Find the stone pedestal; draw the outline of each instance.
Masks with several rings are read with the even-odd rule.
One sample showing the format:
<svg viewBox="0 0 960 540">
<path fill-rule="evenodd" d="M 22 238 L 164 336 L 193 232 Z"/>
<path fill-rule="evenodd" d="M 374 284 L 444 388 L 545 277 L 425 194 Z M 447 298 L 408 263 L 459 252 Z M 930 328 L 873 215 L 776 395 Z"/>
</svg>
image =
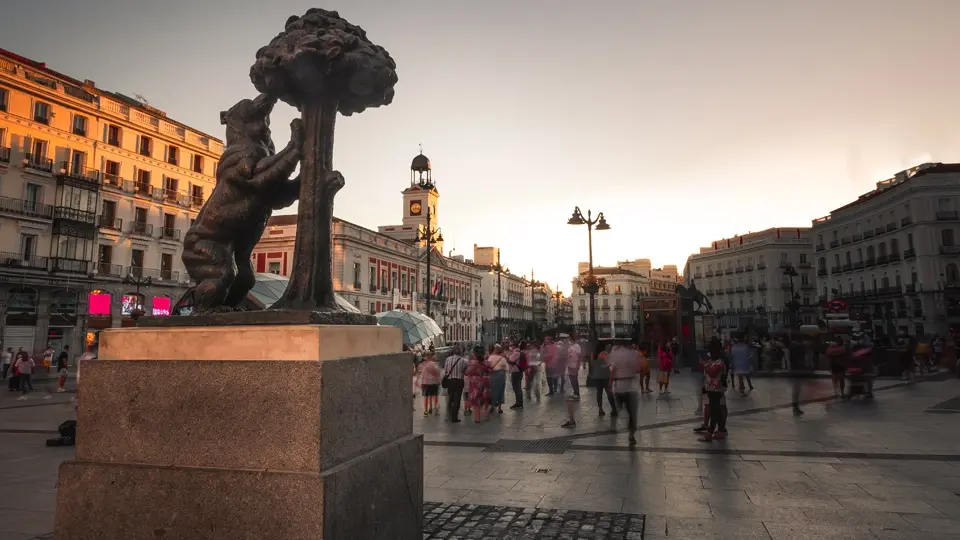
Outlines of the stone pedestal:
<svg viewBox="0 0 960 540">
<path fill-rule="evenodd" d="M 84 364 L 78 414 L 77 460 L 61 464 L 56 517 L 56 540 L 148 539 L 217 540 L 422 539 L 423 437 L 412 433 L 409 353 L 401 353 L 400 330 L 392 327 L 295 325 L 180 328 L 108 329 L 101 334 L 99 359 Z"/>
</svg>

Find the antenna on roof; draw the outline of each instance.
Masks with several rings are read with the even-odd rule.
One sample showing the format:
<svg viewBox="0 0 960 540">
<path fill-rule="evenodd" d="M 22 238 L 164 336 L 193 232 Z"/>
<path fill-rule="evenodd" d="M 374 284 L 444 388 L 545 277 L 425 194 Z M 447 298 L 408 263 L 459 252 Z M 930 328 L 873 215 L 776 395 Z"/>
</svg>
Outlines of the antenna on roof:
<svg viewBox="0 0 960 540">
<path fill-rule="evenodd" d="M 148 101 L 143 95 L 136 93 L 135 92 L 134 97 L 134 98 L 143 105 L 147 106 L 148 105 L 149 105 Z"/>
</svg>

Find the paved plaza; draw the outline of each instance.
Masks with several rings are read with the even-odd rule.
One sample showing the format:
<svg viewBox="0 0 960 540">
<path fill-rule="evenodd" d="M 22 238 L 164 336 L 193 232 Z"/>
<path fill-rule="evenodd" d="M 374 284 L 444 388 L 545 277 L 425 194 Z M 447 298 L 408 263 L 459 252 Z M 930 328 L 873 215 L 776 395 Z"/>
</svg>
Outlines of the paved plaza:
<svg viewBox="0 0 960 540">
<path fill-rule="evenodd" d="M 903 385 L 896 381 L 880 381 L 874 402 L 833 400 L 829 380 L 804 381 L 805 416 L 796 417 L 790 412 L 790 380 L 768 378 L 755 380 L 757 390 L 745 397 L 729 394 L 729 440 L 704 444 L 695 438 L 698 377 L 686 374 L 675 377 L 669 396 L 649 395 L 642 397 L 637 448 L 628 446 L 625 415 L 599 417 L 592 389 L 583 389 L 578 427 L 570 431 L 559 427 L 566 413 L 561 397 L 530 403 L 521 411 L 508 410 L 484 423 L 449 424 L 440 416 L 423 417 L 420 402 L 413 414 L 414 428 L 425 435 L 425 538 L 592 538 L 883 539 L 960 539 L 960 416 L 933 408 L 960 395 L 960 379 L 943 379 Z M 43 444 L 60 422 L 73 417 L 72 393 L 47 395 L 45 382 L 24 402 L 3 391 L 0 402 L 0 540 L 25 540 L 48 535 L 53 528 L 58 463 L 73 456 L 73 448 L 46 448 Z"/>
</svg>

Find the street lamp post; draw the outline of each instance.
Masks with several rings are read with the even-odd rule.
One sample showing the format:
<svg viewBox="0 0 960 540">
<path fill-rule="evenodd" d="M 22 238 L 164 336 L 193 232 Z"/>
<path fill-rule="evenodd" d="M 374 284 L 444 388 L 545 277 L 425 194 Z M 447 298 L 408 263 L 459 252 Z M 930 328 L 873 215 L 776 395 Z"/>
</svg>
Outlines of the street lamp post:
<svg viewBox="0 0 960 540">
<path fill-rule="evenodd" d="M 596 354 L 598 340 L 595 313 L 595 296 L 603 284 L 594 275 L 592 252 L 592 232 L 595 226 L 597 231 L 609 230 L 611 226 L 606 222 L 603 212 L 598 213 L 597 219 L 592 219 L 592 212 L 589 208 L 585 218 L 578 206 L 568 221 L 568 225 L 586 225 L 588 230 L 588 274 L 587 279 L 581 282 L 581 286 L 589 296 L 589 333 L 592 355 Z"/>
<path fill-rule="evenodd" d="M 500 343 L 502 338 L 501 331 L 501 325 L 502 289 L 501 285 L 503 269 L 500 260 L 500 250 L 498 247 L 497 252 L 496 262 L 493 266 L 492 264 L 489 272 L 491 275 L 495 272 L 497 275 L 497 298 L 496 333 L 497 343 Z"/>
<path fill-rule="evenodd" d="M 135 295 L 137 299 L 137 306 L 131 314 L 131 318 L 135 321 L 144 314 L 144 311 L 141 304 L 141 298 L 140 291 L 141 287 L 146 287 L 152 284 L 152 277 L 135 276 L 129 273 L 123 279 L 122 283 L 126 285 L 130 285 L 135 287 Z"/>
<path fill-rule="evenodd" d="M 443 242 L 443 238 L 439 228 L 435 230 L 431 230 L 431 222 L 432 214 L 431 209 L 428 204 L 426 216 L 427 220 L 426 227 L 423 232 L 418 232 L 417 241 L 426 242 L 427 251 L 426 266 L 426 304 L 427 316 L 432 318 L 431 305 L 432 284 L 431 281 L 431 260 L 432 244 L 439 242 Z"/>
</svg>

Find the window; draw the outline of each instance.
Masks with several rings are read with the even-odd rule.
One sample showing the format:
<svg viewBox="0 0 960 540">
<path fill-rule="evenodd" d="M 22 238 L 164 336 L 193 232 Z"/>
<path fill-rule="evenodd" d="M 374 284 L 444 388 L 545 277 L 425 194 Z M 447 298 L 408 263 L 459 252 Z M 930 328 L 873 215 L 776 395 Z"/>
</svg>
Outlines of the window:
<svg viewBox="0 0 960 540">
<path fill-rule="evenodd" d="M 370 266 L 369 270 L 369 274 L 370 278 L 369 281 L 369 285 L 370 291 L 374 291 L 376 288 L 376 269 L 374 266 Z"/>
<path fill-rule="evenodd" d="M 862 248 L 857 248 L 857 262 L 863 262 L 863 252 Z"/>
<path fill-rule="evenodd" d="M 112 146 L 121 147 L 121 131 L 119 126 L 113 125 L 108 125 L 107 130 L 107 143 Z"/>
<path fill-rule="evenodd" d="M 137 171 L 136 192 L 143 195 L 150 195 L 151 187 L 151 175 L 150 171 L 140 169 Z"/>
<path fill-rule="evenodd" d="M 388 286 L 387 277 L 387 269 L 386 271 L 385 269 L 381 271 L 381 278 L 380 282 L 382 291 L 386 291 Z"/>
<path fill-rule="evenodd" d="M 86 153 L 74 150 L 71 157 L 71 172 L 75 174 L 83 174 L 85 167 L 87 157 Z"/>
<path fill-rule="evenodd" d="M 161 253 L 161 266 L 160 268 L 161 278 L 169 280 L 173 278 L 172 277 L 173 255 L 168 253 Z"/>
<path fill-rule="evenodd" d="M 139 145 L 138 152 L 142 155 L 149 157 L 153 156 L 152 155 L 152 138 L 144 136 L 140 136 L 139 141 Z"/>
<path fill-rule="evenodd" d="M 952 202 L 950 198 L 938 198 L 938 211 L 950 211 L 952 206 Z"/>
<path fill-rule="evenodd" d="M 361 264 L 357 262 L 354 262 L 353 267 L 353 285 L 355 290 L 359 291 L 361 288 Z"/>
<path fill-rule="evenodd" d="M 38 204 L 40 204 L 42 200 L 41 193 L 42 186 L 32 183 L 27 183 L 25 187 L 25 194 L 26 210 L 35 211 Z"/>
<path fill-rule="evenodd" d="M 36 257 L 37 247 L 37 235 L 21 234 L 20 253 L 24 260 L 29 261 Z"/>
<path fill-rule="evenodd" d="M 271 261 L 268 265 L 268 273 L 276 275 L 279 275 L 281 271 L 281 263 L 277 261 Z"/>
<path fill-rule="evenodd" d="M 960 279 L 960 271 L 955 263 L 947 264 L 945 273 L 947 282 L 951 284 L 956 284 Z"/>
<path fill-rule="evenodd" d="M 104 175 L 108 182 L 114 185 L 119 185 L 120 163 L 113 161 L 106 160 L 104 167 Z"/>
<path fill-rule="evenodd" d="M 137 268 L 143 268 L 144 258 L 144 251 L 139 249 L 131 249 L 131 266 Z"/>
<path fill-rule="evenodd" d="M 8 92 L 6 89 L 0 88 L 0 111 L 7 111 L 8 103 Z"/>
<path fill-rule="evenodd" d="M 907 236 L 907 249 L 911 249 L 910 250 L 914 249 L 913 233 L 908 233 Z"/>
<path fill-rule="evenodd" d="M 32 150 L 32 154 L 30 157 L 30 161 L 36 164 L 42 163 L 45 159 L 47 154 L 47 142 L 42 140 L 34 140 L 31 150 Z"/>
<path fill-rule="evenodd" d="M 51 108 L 49 104 L 37 100 L 34 104 L 34 120 L 41 123 L 45 124 L 49 124 L 50 119 L 51 115 Z"/>
<path fill-rule="evenodd" d="M 167 161 L 169 164 L 178 165 L 179 159 L 179 148 L 170 144 L 167 149 Z"/>
<path fill-rule="evenodd" d="M 616 293 L 620 293 L 622 292 L 621 285 L 616 285 L 615 287 L 615 291 Z"/>
<path fill-rule="evenodd" d="M 800 264 L 806 264 L 807 262 L 807 255 L 802 253 L 801 255 L 800 253 L 799 260 Z"/>
<path fill-rule="evenodd" d="M 176 214 L 164 213 L 164 227 L 167 229 L 175 229 Z"/>
<path fill-rule="evenodd" d="M 890 250 L 892 255 L 898 255 L 899 253 L 899 244 L 898 239 L 894 238 L 890 240 Z"/>
<path fill-rule="evenodd" d="M 135 213 L 134 220 L 138 223 L 146 223 L 147 219 L 147 209 L 138 207 L 139 208 L 135 208 Z"/>
<path fill-rule="evenodd" d="M 954 233 L 953 229 L 943 229 L 941 232 L 942 245 L 947 247 L 954 246 Z"/>
<path fill-rule="evenodd" d="M 0 147 L 3 147 L 5 141 L 6 129 L 4 128 L 0 128 Z"/>
<path fill-rule="evenodd" d="M 197 155 L 193 155 L 192 169 L 194 172 L 201 173 L 203 172 L 203 156 Z"/>
<path fill-rule="evenodd" d="M 113 246 L 109 245 L 99 245 L 98 252 L 98 262 L 102 265 L 101 268 L 100 273 L 107 273 L 103 271 L 103 266 L 108 265 L 112 262 Z"/>
<path fill-rule="evenodd" d="M 88 120 L 86 117 L 79 115 L 75 115 L 73 118 L 73 127 L 72 127 L 74 135 L 87 136 L 87 132 Z"/>
<path fill-rule="evenodd" d="M 177 197 L 179 183 L 178 179 L 170 177 L 164 177 L 164 198 L 169 201 L 175 201 Z"/>
<path fill-rule="evenodd" d="M 394 290 L 398 288 L 398 275 L 396 271 L 391 272 L 391 290 Z"/>
<path fill-rule="evenodd" d="M 102 215 L 101 226 L 110 227 L 112 226 L 115 219 L 117 205 L 115 201 L 105 200 L 103 202 L 101 217 Z"/>
</svg>

